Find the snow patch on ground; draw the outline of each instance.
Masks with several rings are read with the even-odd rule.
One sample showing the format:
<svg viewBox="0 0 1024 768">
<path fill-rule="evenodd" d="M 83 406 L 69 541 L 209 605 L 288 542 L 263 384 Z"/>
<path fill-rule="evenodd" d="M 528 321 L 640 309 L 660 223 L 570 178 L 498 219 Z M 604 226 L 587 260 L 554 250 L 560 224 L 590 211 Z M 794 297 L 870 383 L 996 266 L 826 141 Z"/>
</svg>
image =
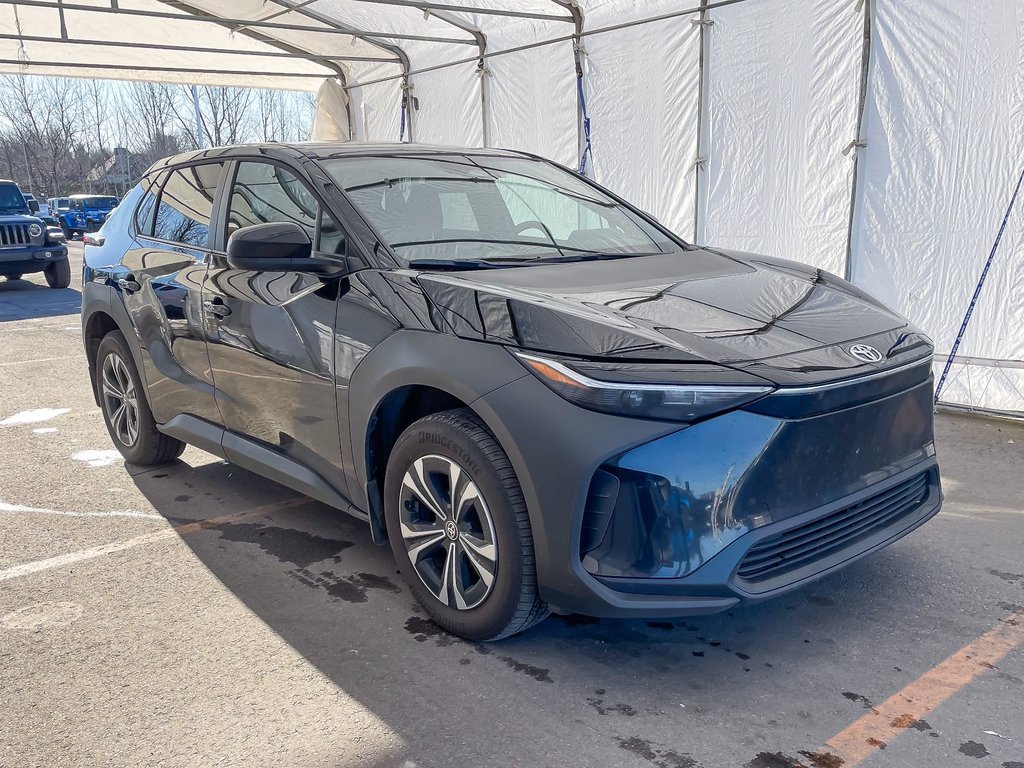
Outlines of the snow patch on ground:
<svg viewBox="0 0 1024 768">
<path fill-rule="evenodd" d="M 98 467 L 109 466 L 122 459 L 120 453 L 115 450 L 84 450 L 72 454 L 72 458 L 79 461 L 86 462 L 89 466 Z"/>
<path fill-rule="evenodd" d="M 33 433 L 38 434 L 49 434 L 58 432 L 58 429 L 53 427 L 49 427 L 47 428 L 38 428 L 33 430 Z"/>
<path fill-rule="evenodd" d="M 0 426 L 22 425 L 47 421 L 70 411 L 70 408 L 41 408 L 39 409 L 31 409 L 14 414 L 0 421 Z"/>
</svg>

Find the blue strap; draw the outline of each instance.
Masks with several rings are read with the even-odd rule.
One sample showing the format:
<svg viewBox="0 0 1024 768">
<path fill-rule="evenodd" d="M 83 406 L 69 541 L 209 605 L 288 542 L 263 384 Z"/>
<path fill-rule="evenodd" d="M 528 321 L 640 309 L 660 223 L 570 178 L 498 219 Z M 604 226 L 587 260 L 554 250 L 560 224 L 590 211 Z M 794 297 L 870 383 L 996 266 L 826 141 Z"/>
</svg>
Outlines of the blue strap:
<svg viewBox="0 0 1024 768">
<path fill-rule="evenodd" d="M 993 245 L 955 340 L 936 388 L 933 402 L 938 403 L 940 394 L 948 375 L 968 326 L 999 245 L 1024 180 L 1024 170 L 1022 170 Z"/>
<path fill-rule="evenodd" d="M 588 155 L 592 157 L 591 130 L 591 125 L 587 110 L 586 101 L 584 92 L 582 63 L 577 62 L 577 84 L 579 100 L 583 117 L 583 126 L 585 142 L 584 150 L 580 158 L 579 173 L 586 177 Z"/>
</svg>

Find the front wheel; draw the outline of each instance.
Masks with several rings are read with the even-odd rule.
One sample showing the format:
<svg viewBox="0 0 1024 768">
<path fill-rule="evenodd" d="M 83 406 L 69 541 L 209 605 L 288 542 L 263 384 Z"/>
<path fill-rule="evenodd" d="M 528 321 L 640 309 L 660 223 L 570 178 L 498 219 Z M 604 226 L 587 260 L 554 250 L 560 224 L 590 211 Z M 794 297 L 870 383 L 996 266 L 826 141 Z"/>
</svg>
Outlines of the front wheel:
<svg viewBox="0 0 1024 768">
<path fill-rule="evenodd" d="M 50 288 L 59 289 L 69 288 L 71 281 L 71 270 L 69 261 L 66 257 L 61 260 L 47 264 L 44 268 L 44 275 L 48 285 Z"/>
<path fill-rule="evenodd" d="M 102 339 L 97 352 L 95 379 L 106 427 L 116 448 L 129 463 L 147 466 L 166 463 L 180 456 L 185 447 L 184 443 L 158 431 L 144 392 L 142 384 L 126 340 L 120 331 L 112 331 Z"/>
<path fill-rule="evenodd" d="M 403 577 L 432 620 L 447 631 L 475 641 L 497 640 L 525 630 L 548 615 L 547 607 L 539 597 L 531 527 L 521 488 L 507 456 L 480 420 L 467 408 L 427 416 L 411 425 L 399 438 L 389 458 L 385 481 L 385 514 L 390 543 Z"/>
</svg>

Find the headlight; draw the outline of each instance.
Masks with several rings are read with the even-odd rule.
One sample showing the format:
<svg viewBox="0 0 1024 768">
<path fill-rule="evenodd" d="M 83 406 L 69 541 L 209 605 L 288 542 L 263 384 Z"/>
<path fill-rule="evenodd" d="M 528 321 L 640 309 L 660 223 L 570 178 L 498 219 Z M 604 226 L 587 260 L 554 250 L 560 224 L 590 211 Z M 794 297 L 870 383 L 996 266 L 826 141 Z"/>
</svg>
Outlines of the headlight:
<svg viewBox="0 0 1024 768">
<path fill-rule="evenodd" d="M 40 225 L 35 223 L 29 224 L 28 231 L 29 235 L 34 238 L 37 237 L 42 233 L 42 229 Z"/>
<path fill-rule="evenodd" d="M 560 396 L 584 408 L 619 415 L 684 422 L 696 421 L 717 413 L 735 408 L 761 398 L 773 390 L 771 385 L 673 384 L 627 383 L 598 380 L 585 375 L 562 362 L 521 352 L 514 352 L 524 365 Z"/>
</svg>

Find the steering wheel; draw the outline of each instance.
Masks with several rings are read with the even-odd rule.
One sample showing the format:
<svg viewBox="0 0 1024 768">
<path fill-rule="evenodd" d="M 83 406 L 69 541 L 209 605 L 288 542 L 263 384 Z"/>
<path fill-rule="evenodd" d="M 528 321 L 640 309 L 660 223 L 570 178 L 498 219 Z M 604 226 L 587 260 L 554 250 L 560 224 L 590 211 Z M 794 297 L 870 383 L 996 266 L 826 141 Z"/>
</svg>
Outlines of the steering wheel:
<svg viewBox="0 0 1024 768">
<path fill-rule="evenodd" d="M 515 234 L 521 234 L 525 231 L 535 229 L 542 233 L 543 236 L 547 236 L 547 230 L 542 222 L 535 220 L 527 220 L 515 225 Z"/>
</svg>

